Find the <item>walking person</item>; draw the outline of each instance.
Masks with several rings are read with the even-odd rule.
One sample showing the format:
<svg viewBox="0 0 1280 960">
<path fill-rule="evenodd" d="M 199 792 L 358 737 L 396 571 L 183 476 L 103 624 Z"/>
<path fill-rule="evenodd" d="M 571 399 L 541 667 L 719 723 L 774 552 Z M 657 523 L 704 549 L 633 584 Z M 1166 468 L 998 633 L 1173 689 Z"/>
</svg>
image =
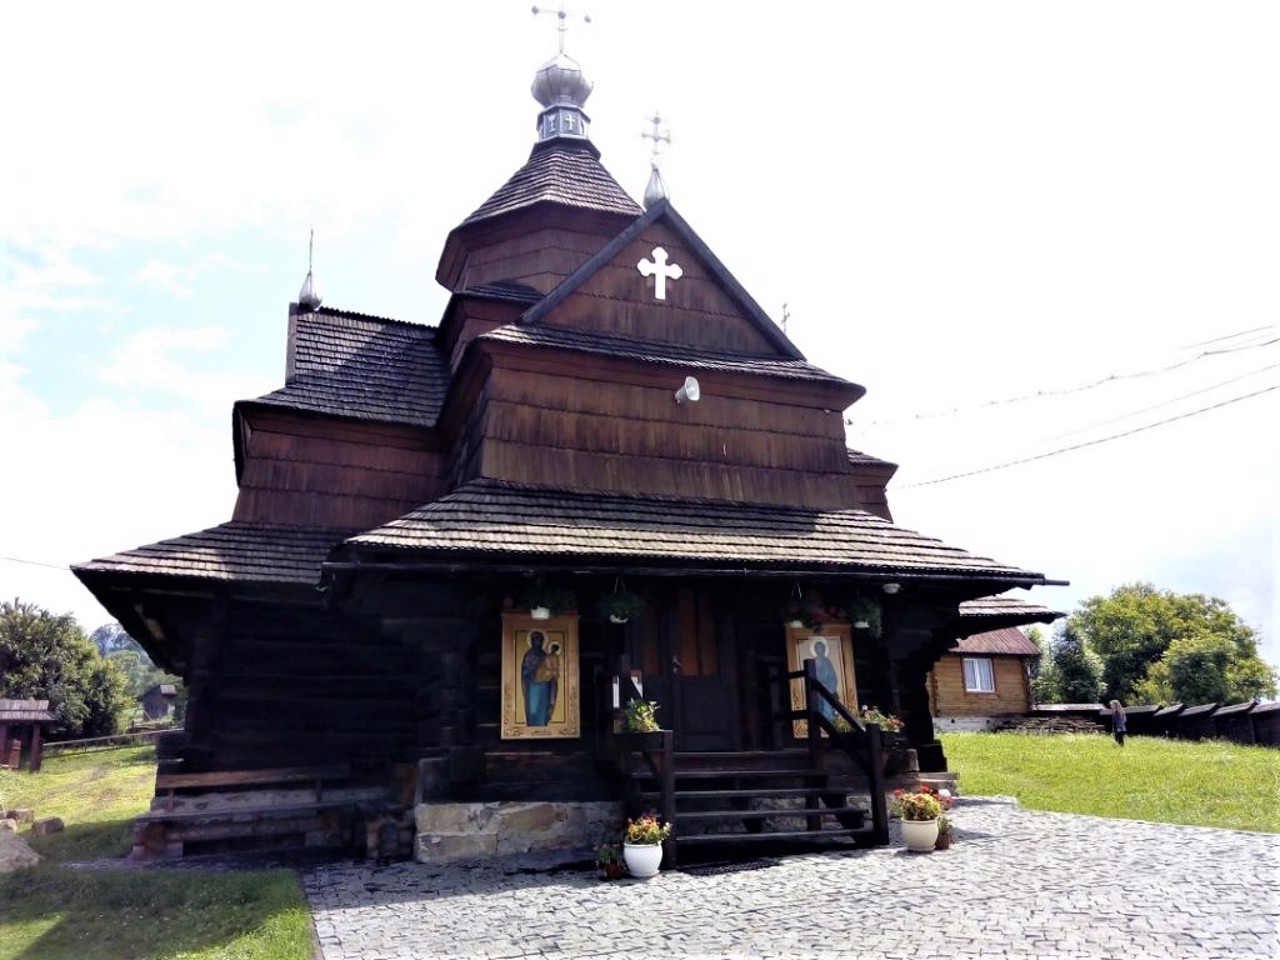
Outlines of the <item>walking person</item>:
<svg viewBox="0 0 1280 960">
<path fill-rule="evenodd" d="M 1119 745 L 1123 747 L 1125 738 L 1126 728 L 1126 717 L 1124 709 L 1119 700 L 1113 699 L 1110 703 L 1112 732 L 1115 740 Z"/>
</svg>

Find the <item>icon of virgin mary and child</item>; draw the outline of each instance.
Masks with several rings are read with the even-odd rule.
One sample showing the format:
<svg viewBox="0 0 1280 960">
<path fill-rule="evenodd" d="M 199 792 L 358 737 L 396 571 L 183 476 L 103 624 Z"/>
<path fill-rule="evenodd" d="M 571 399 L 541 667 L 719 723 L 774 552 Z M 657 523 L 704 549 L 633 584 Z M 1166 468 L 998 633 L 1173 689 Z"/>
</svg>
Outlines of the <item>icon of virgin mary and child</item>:
<svg viewBox="0 0 1280 960">
<path fill-rule="evenodd" d="M 545 634 L 535 629 L 529 635 L 529 649 L 524 655 L 521 665 L 521 680 L 524 696 L 526 724 L 531 727 L 544 727 L 549 725 L 556 705 L 561 669 L 561 648 L 559 643 L 552 643 L 548 646 Z"/>
</svg>

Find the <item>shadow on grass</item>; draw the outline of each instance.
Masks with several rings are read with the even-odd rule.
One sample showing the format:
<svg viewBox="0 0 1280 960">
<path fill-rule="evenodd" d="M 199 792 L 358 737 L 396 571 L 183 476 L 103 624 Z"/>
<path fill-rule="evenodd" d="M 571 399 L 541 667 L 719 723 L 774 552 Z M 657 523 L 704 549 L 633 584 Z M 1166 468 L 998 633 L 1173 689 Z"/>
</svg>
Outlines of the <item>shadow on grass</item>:
<svg viewBox="0 0 1280 960">
<path fill-rule="evenodd" d="M 74 870 L 54 865 L 19 870 L 0 879 L 0 959 L 6 960 L 81 960 L 90 956 L 104 960 L 145 960 L 178 954 L 212 958 L 233 952 L 236 957 L 288 960 L 308 960 L 311 956 L 310 915 L 294 874 L 282 871 L 252 874 L 179 872 L 143 870 Z"/>
<path fill-rule="evenodd" d="M 103 859 L 117 859 L 127 855 L 131 848 L 133 817 L 91 822 L 70 824 L 62 831 L 38 837 L 26 831 L 22 836 L 41 857 L 54 862 L 72 862 Z"/>
</svg>

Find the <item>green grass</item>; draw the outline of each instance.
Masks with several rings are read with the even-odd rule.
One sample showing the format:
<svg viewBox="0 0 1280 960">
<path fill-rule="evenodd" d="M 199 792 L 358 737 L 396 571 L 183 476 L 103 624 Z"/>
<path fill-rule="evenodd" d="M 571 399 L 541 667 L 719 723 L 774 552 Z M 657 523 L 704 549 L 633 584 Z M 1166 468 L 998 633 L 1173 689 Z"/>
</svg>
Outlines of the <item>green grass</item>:
<svg viewBox="0 0 1280 960">
<path fill-rule="evenodd" d="M 1031 809 L 1256 831 L 1280 832 L 1280 752 L 1274 748 L 1242 745 L 1223 741 L 1187 742 L 1151 737 L 1129 737 L 1123 749 L 1107 736 L 1066 734 L 950 733 L 941 736 L 950 769 L 957 773 L 963 795 L 1011 795 Z"/>
<path fill-rule="evenodd" d="M 0 960 L 288 960 L 310 960 L 313 954 L 310 912 L 296 878 L 290 871 L 236 872 L 126 868 L 83 870 L 64 867 L 66 862 L 121 857 L 129 850 L 131 818 L 147 809 L 154 785 L 155 761 L 153 748 L 129 748 L 46 760 L 41 773 L 0 771 L 0 798 L 7 807 L 33 807 L 37 817 L 60 816 L 67 830 L 43 837 L 22 834 L 46 860 L 37 867 L 0 876 Z"/>
</svg>

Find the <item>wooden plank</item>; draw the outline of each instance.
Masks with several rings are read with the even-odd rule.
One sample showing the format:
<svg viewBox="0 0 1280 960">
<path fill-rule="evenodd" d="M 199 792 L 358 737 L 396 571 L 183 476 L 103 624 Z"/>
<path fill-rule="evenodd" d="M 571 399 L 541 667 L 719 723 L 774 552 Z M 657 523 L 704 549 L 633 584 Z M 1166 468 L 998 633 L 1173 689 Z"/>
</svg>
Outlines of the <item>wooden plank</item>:
<svg viewBox="0 0 1280 960">
<path fill-rule="evenodd" d="M 164 789 L 203 786 L 230 786 L 250 784 L 283 783 L 329 779 L 338 779 L 350 776 L 350 766 L 346 764 L 333 764 L 329 765 L 273 768 L 253 770 L 235 770 L 194 773 L 158 773 L 156 780 L 157 788 Z"/>
</svg>

